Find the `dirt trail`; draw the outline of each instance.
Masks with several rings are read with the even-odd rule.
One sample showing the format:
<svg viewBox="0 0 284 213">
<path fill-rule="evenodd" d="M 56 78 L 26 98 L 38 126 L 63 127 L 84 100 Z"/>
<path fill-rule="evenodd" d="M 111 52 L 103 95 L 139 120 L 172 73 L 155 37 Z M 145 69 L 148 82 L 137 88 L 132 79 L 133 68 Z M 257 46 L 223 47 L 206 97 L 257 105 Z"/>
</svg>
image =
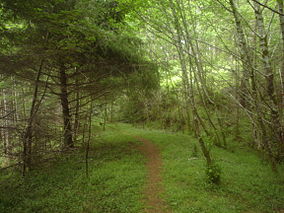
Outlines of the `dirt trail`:
<svg viewBox="0 0 284 213">
<path fill-rule="evenodd" d="M 164 200 L 161 197 L 161 195 L 164 191 L 162 184 L 161 170 L 162 168 L 162 161 L 160 156 L 160 152 L 157 146 L 156 146 L 150 141 L 140 137 L 134 137 L 137 139 L 142 142 L 142 144 L 139 148 L 141 151 L 145 156 L 147 160 L 147 165 L 146 163 L 147 171 L 147 184 L 145 190 L 145 196 L 146 204 L 148 208 L 144 210 L 147 213 L 169 213 L 171 212 L 168 207 Z"/>
</svg>

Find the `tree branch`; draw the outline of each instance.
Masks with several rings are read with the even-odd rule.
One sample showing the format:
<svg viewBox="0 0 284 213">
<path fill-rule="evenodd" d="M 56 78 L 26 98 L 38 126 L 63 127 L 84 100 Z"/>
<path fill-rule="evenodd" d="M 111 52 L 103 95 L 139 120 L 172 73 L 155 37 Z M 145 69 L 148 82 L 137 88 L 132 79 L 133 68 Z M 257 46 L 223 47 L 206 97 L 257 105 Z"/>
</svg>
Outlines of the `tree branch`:
<svg viewBox="0 0 284 213">
<path fill-rule="evenodd" d="M 284 16 L 284 14 L 266 5 L 256 0 L 251 0 L 254 2 L 272 11 L 273 12 L 278 14 L 279 15 Z"/>
</svg>

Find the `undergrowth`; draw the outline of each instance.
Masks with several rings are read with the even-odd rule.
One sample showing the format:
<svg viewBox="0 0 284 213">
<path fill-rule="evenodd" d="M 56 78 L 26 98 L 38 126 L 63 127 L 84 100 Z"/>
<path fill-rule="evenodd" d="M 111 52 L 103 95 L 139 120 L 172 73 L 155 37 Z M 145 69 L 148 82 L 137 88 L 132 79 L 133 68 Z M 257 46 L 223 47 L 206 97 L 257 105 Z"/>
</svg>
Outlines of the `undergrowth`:
<svg viewBox="0 0 284 213">
<path fill-rule="evenodd" d="M 144 129 L 138 129 L 125 124 L 108 125 L 106 132 L 102 133 L 100 137 L 93 140 L 89 161 L 90 171 L 90 177 L 86 179 L 85 170 L 84 152 L 80 149 L 46 164 L 43 164 L 41 168 L 31 172 L 24 179 L 18 174 L 7 172 L 0 174 L 0 213 L 7 213 L 58 212 L 62 213 L 66 212 L 115 213 L 138 213 L 144 211 L 143 192 L 146 180 L 145 159 L 136 147 L 139 142 L 131 136 L 139 136 L 150 140 L 160 148 L 163 162 L 163 185 L 165 189 L 163 197 L 174 213 L 221 213 L 254 212 L 258 213 L 279 212 L 284 209 L 284 168 L 280 165 L 278 175 L 272 172 L 270 166 L 260 159 L 254 151 L 235 141 L 229 141 L 228 150 L 213 147 L 212 152 L 215 161 L 222 169 L 220 185 L 215 185 L 208 182 L 206 176 L 206 165 L 196 140 L 192 136 L 178 133 L 168 133 L 164 131 Z"/>
<path fill-rule="evenodd" d="M 228 141 L 228 150 L 216 147 L 212 147 L 212 153 L 215 161 L 221 169 L 221 181 L 219 185 L 211 184 L 207 181 L 206 169 L 206 165 L 196 139 L 189 135 L 178 133 L 166 133 L 164 130 L 130 129 L 131 134 L 138 135 L 150 140 L 159 146 L 161 150 L 163 159 L 163 175 L 165 191 L 164 196 L 174 213 L 222 213 L 253 212 L 258 213 L 279 212 L 284 209 L 284 166 L 280 164 L 278 173 L 273 173 L 269 164 L 261 160 L 256 152 L 237 141 Z"/>
<path fill-rule="evenodd" d="M 31 172 L 24 179 L 18 174 L 5 173 L 0 174 L 0 213 L 32 213 L 39 212 L 53 213 L 57 212 L 64 213 L 92 212 L 96 213 L 107 212 L 123 213 L 134 212 L 140 212 L 143 207 L 142 201 L 142 193 L 145 177 L 144 161 L 141 154 L 133 146 L 134 142 L 129 137 L 116 132 L 109 131 L 102 134 L 101 137 L 93 141 L 89 161 L 90 172 L 89 180 L 85 174 L 85 163 L 83 151 L 75 151 L 74 153 L 63 156 L 50 163 L 42 165 L 42 168 L 36 170 Z"/>
</svg>

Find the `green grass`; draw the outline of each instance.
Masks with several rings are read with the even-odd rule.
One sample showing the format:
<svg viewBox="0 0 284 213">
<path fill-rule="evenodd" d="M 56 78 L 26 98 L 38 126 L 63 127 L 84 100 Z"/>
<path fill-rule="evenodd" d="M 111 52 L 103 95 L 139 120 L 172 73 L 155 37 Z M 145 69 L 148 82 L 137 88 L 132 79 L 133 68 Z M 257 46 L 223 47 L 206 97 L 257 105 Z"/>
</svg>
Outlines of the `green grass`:
<svg viewBox="0 0 284 213">
<path fill-rule="evenodd" d="M 113 212 L 117 213 L 140 212 L 143 207 L 142 198 L 142 194 L 145 178 L 145 174 L 144 161 L 142 155 L 134 148 L 135 142 L 130 138 L 117 132 L 105 132 L 101 137 L 93 142 L 92 150 L 90 154 L 90 178 L 86 180 L 84 157 L 84 153 L 79 151 L 59 159 L 55 162 L 44 166 L 39 170 L 31 172 L 25 179 L 7 174 L 0 174 L 0 212 L 3 213 L 23 213 L 28 212 L 32 213 L 37 212 L 55 213 L 90 212 Z"/>
<path fill-rule="evenodd" d="M 165 190 L 164 198 L 174 213 L 222 213 L 253 212 L 257 213 L 276 212 L 284 208 L 284 168 L 280 166 L 278 174 L 272 173 L 270 166 L 260 160 L 255 152 L 235 142 L 230 142 L 230 151 L 213 147 L 212 152 L 216 161 L 222 168 L 221 184 L 218 188 L 207 183 L 205 173 L 204 161 L 199 149 L 197 153 L 197 158 L 193 158 L 194 146 L 197 142 L 193 137 L 182 134 L 169 133 L 157 130 L 137 129 L 125 124 L 109 125 L 106 132 L 93 142 L 90 158 L 90 179 L 86 180 L 83 153 L 78 151 L 61 158 L 55 162 L 47 164 L 40 169 L 31 173 L 24 179 L 11 174 L 0 174 L 0 212 L 46 212 L 50 213 L 57 212 L 83 212 L 102 213 L 106 212 L 119 213 L 125 213 L 129 212 L 136 213 L 143 212 L 144 205 L 143 200 L 143 190 L 145 183 L 146 172 L 144 167 L 145 159 L 135 147 L 138 142 L 131 135 L 140 136 L 150 140 L 160 147 L 163 160 L 163 182 Z"/>
<path fill-rule="evenodd" d="M 150 140 L 158 145 L 162 152 L 164 172 L 164 185 L 166 189 L 165 197 L 174 212 L 179 213 L 207 213 L 224 213 L 247 212 L 254 212 L 258 213 L 265 212 L 279 212 L 279 210 L 284 210 L 284 168 L 281 166 L 278 174 L 272 173 L 270 166 L 261 161 L 254 151 L 239 145 L 235 142 L 231 142 L 230 150 L 233 148 L 234 152 L 214 147 L 212 151 L 216 162 L 222 167 L 221 184 L 218 188 L 207 183 L 205 173 L 205 165 L 202 155 L 199 150 L 197 158 L 193 158 L 194 146 L 197 142 L 193 137 L 182 134 L 168 134 L 163 131 L 139 130 L 135 130 L 131 133 Z"/>
</svg>

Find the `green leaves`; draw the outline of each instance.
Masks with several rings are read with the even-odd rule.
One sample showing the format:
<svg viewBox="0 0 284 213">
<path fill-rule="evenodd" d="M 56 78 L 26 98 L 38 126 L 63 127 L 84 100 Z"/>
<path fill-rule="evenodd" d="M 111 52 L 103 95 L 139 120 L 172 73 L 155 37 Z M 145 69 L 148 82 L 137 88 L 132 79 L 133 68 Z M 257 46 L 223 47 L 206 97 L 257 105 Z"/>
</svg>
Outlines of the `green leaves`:
<svg viewBox="0 0 284 213">
<path fill-rule="evenodd" d="M 221 168 L 218 164 L 214 163 L 211 165 L 207 166 L 206 173 L 207 177 L 209 182 L 215 184 L 220 184 L 221 178 Z"/>
</svg>

